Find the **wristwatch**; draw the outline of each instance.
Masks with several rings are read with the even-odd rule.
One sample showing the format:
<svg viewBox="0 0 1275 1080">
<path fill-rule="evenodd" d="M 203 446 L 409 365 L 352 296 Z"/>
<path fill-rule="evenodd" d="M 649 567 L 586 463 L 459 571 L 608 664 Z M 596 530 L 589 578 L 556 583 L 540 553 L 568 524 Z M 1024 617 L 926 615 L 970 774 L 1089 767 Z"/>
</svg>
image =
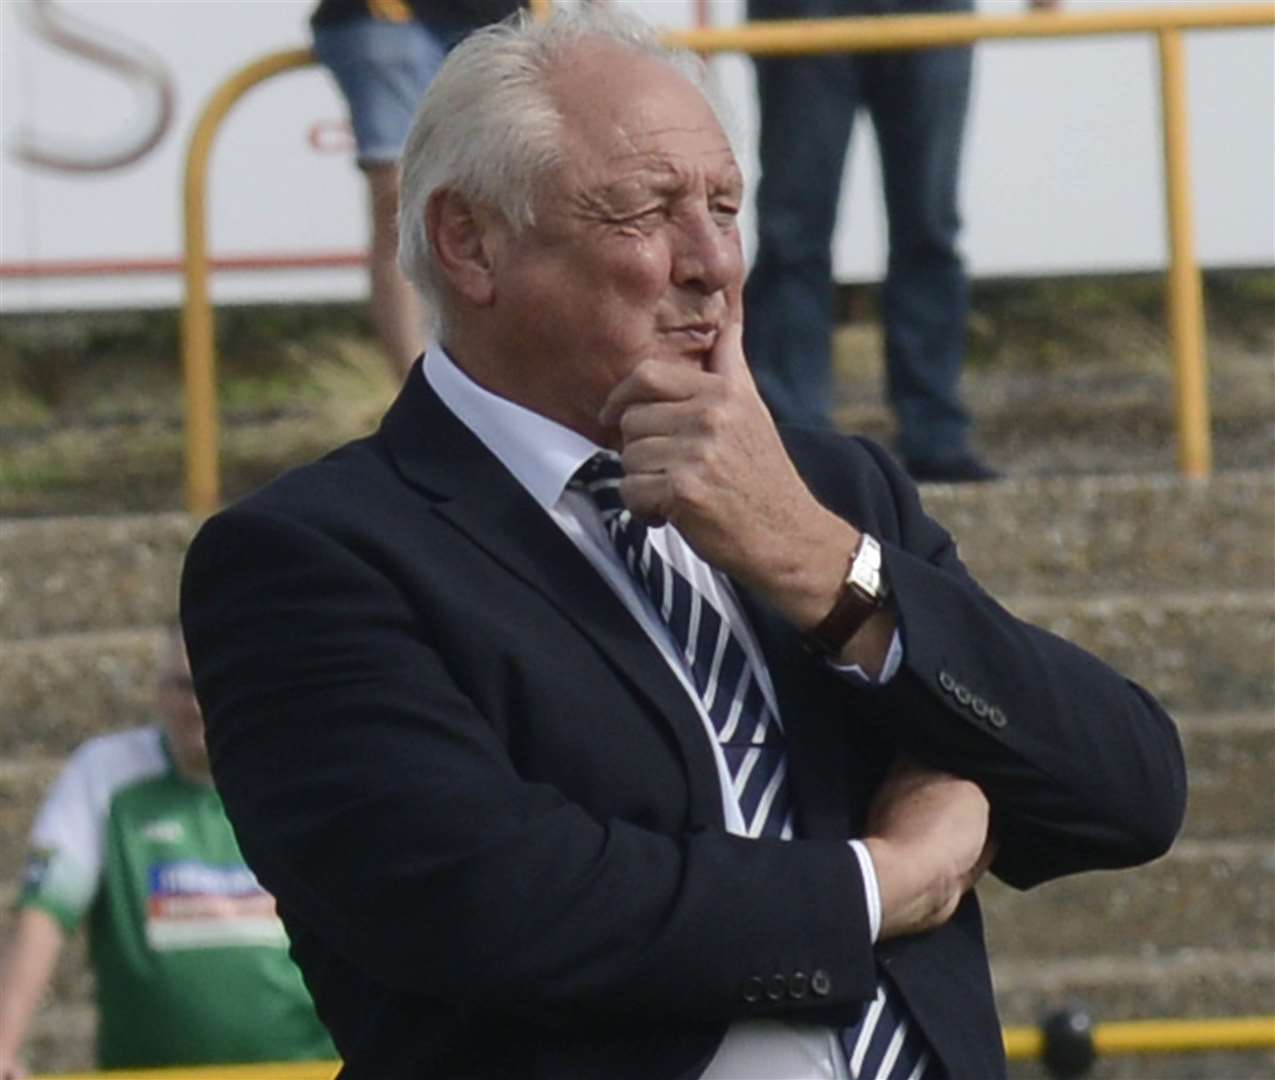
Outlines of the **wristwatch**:
<svg viewBox="0 0 1275 1080">
<path fill-rule="evenodd" d="M 861 533 L 837 598 L 831 610 L 819 624 L 802 635 L 803 644 L 809 651 L 825 657 L 836 657 L 872 614 L 884 605 L 890 591 L 884 576 L 880 544 L 874 537 Z"/>
</svg>

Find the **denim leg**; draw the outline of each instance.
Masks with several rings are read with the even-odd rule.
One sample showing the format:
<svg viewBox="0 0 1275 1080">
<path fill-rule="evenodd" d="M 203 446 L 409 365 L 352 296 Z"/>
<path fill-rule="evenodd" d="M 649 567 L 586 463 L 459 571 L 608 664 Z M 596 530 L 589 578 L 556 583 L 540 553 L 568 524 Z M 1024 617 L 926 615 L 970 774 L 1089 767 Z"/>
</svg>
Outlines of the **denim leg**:
<svg viewBox="0 0 1275 1080">
<path fill-rule="evenodd" d="M 833 295 L 830 248 L 846 151 L 857 102 L 857 61 L 842 56 L 794 59 L 756 59 L 762 174 L 757 191 L 758 248 L 744 292 L 744 346 L 760 390 L 777 421 L 807 426 L 828 427 L 831 390 L 831 335 L 833 327 Z"/>
<path fill-rule="evenodd" d="M 960 401 L 958 386 L 965 353 L 968 310 L 968 286 L 957 244 L 959 231 L 958 180 L 972 65 L 972 50 L 964 47 L 880 55 L 866 59 L 864 96 L 873 119 L 880 151 L 889 229 L 889 260 L 883 300 L 888 395 L 899 425 L 899 450 L 905 458 L 931 460 L 965 452 L 969 418 Z M 946 8 L 961 8 L 961 4 L 940 4 Z"/>
</svg>

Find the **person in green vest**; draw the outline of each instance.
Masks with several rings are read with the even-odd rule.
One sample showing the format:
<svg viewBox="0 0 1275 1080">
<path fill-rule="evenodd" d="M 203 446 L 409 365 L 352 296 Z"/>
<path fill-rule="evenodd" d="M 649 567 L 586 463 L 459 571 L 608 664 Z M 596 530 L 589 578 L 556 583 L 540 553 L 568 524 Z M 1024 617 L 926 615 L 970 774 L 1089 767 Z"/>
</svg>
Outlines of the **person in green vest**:
<svg viewBox="0 0 1275 1080">
<path fill-rule="evenodd" d="M 16 925 L 0 975 L 0 1080 L 18 1080 L 27 1075 L 19 1055 L 32 1018 L 69 937 L 85 923 L 96 981 L 98 1066 L 109 1068 L 331 1059 L 337 1056 L 295 965 L 273 901 L 244 862 L 210 777 L 200 712 L 193 693 L 185 650 L 175 626 L 169 633 L 161 663 L 154 724 L 90 739 L 75 751 L 46 798 L 33 826 L 27 867 L 18 897 Z"/>
</svg>

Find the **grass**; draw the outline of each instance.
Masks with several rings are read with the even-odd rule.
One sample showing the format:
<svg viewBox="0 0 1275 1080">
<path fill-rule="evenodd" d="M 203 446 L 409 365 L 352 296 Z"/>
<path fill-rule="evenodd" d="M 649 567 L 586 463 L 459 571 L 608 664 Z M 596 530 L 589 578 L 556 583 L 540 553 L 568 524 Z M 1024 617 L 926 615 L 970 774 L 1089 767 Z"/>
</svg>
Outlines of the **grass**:
<svg viewBox="0 0 1275 1080">
<path fill-rule="evenodd" d="M 167 509 L 181 506 L 183 459 L 179 313 L 174 310 L 0 316 L 0 514 Z M 234 497 L 280 471 L 373 428 L 397 386 L 360 305 L 298 305 L 222 308 L 216 318 L 224 491 Z M 1161 275 L 982 281 L 973 288 L 969 343 L 969 380 L 1019 378 L 1062 381 L 1149 378 L 1165 385 L 1171 378 Z M 1244 404 L 1248 413 L 1267 407 L 1275 353 L 1275 269 L 1207 274 L 1205 279 L 1210 353 L 1216 380 L 1235 368 L 1240 399 L 1259 380 L 1258 395 Z M 838 373 L 856 395 L 880 382 L 881 346 L 874 287 L 848 289 L 849 322 L 837 337 Z"/>
</svg>

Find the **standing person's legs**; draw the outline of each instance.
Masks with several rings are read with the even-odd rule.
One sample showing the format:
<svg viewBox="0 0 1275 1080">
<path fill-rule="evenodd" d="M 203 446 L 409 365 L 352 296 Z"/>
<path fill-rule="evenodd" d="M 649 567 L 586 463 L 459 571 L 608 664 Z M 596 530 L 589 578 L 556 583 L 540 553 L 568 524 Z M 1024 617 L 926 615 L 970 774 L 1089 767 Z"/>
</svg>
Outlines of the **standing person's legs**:
<svg viewBox="0 0 1275 1080">
<path fill-rule="evenodd" d="M 445 56 L 445 46 L 419 22 L 393 23 L 366 18 L 315 28 L 315 52 L 319 60 L 331 70 L 349 106 L 357 146 L 358 162 L 368 182 L 370 221 L 369 269 L 372 316 L 382 347 L 397 369 L 405 372 L 426 345 L 426 312 L 415 290 L 403 279 L 396 266 L 399 155 L 416 107 Z"/>
<path fill-rule="evenodd" d="M 972 51 L 969 47 L 899 53 L 870 58 L 865 71 L 865 97 L 878 134 L 889 228 L 889 264 L 883 298 L 888 394 L 899 425 L 899 449 L 915 476 L 926 479 L 984 479 L 992 475 L 968 451 L 969 418 L 961 403 L 958 388 L 965 352 L 968 312 L 968 285 L 957 245 L 961 222 L 958 204 L 960 164 L 972 69 Z M 936 6 L 950 9 L 968 6 L 948 3 Z"/>
<path fill-rule="evenodd" d="M 830 244 L 835 223 L 843 167 L 857 101 L 857 59 L 835 56 L 788 59 L 757 58 L 755 63 L 760 114 L 760 160 L 762 172 L 757 191 L 758 250 L 744 292 L 744 346 L 760 391 L 778 422 L 828 427 L 831 392 L 831 335 L 833 327 L 833 293 Z M 791 17 L 809 13 L 784 4 L 756 2 L 750 5 L 750 17 Z"/>
<path fill-rule="evenodd" d="M 419 295 L 402 275 L 397 266 L 398 229 L 399 167 L 396 163 L 364 164 L 363 169 L 368 184 L 370 222 L 369 267 L 371 316 L 383 349 L 399 370 L 406 373 L 427 344 L 427 313 Z"/>
</svg>

